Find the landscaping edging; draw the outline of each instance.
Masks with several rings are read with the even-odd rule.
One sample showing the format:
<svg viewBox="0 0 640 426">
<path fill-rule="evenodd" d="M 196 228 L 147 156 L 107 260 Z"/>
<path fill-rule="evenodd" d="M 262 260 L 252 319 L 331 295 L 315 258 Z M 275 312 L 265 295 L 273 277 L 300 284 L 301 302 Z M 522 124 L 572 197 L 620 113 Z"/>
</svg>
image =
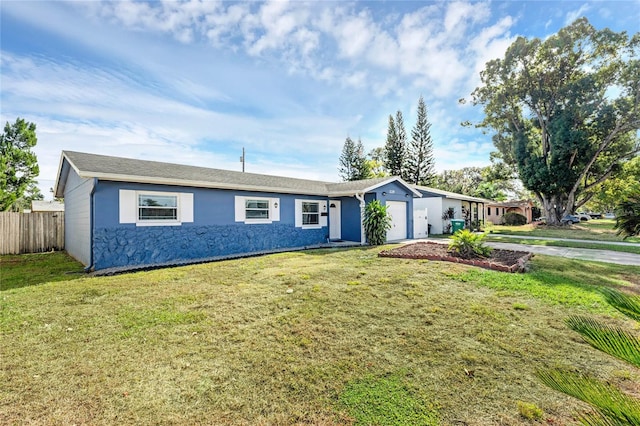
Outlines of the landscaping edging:
<svg viewBox="0 0 640 426">
<path fill-rule="evenodd" d="M 451 255 L 415 253 L 403 253 L 396 249 L 381 251 L 377 256 L 382 257 L 412 259 L 423 259 L 435 261 L 444 261 L 469 265 L 497 271 L 513 273 L 520 272 L 526 272 L 528 261 L 533 257 L 533 253 L 527 252 L 520 252 L 523 256 L 518 257 L 514 264 L 508 265 L 493 261 L 490 258 L 484 259 L 479 258 L 475 259 L 467 259 Z"/>
</svg>

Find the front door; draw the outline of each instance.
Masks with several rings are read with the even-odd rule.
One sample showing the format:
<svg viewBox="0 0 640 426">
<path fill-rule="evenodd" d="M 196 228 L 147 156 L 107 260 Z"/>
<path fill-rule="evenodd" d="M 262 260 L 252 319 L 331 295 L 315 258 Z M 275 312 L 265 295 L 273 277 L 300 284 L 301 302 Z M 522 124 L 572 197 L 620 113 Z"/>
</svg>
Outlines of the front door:
<svg viewBox="0 0 640 426">
<path fill-rule="evenodd" d="M 337 240 L 341 239 L 341 202 L 336 200 L 329 200 L 329 238 L 332 240 Z"/>
</svg>

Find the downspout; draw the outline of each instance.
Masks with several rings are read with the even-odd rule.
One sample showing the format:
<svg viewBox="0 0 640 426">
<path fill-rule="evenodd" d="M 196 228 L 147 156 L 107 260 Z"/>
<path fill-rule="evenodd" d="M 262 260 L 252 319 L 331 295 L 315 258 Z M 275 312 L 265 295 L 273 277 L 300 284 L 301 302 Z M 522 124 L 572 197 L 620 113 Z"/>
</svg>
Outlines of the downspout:
<svg viewBox="0 0 640 426">
<path fill-rule="evenodd" d="M 89 261 L 89 265 L 85 268 L 85 272 L 89 272 L 93 269 L 94 265 L 94 215 L 95 211 L 94 200 L 94 195 L 96 187 L 98 182 L 98 178 L 93 177 L 93 185 L 90 194 L 90 227 L 90 249 L 89 254 L 90 256 Z"/>
<path fill-rule="evenodd" d="M 359 194 L 355 193 L 354 195 L 356 199 L 360 201 L 360 213 L 361 235 L 361 245 L 366 245 L 366 242 L 364 225 L 365 205 L 366 205 L 364 197 L 364 193 Z"/>
</svg>

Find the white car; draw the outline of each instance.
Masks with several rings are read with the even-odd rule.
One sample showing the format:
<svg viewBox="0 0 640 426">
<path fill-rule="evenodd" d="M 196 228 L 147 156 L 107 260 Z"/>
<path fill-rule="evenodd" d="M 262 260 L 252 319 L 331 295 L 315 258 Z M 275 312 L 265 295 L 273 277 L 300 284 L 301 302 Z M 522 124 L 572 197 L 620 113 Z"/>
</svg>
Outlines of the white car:
<svg viewBox="0 0 640 426">
<path fill-rule="evenodd" d="M 575 216 L 579 218 L 581 222 L 582 221 L 587 221 L 591 219 L 591 217 L 589 214 L 583 213 L 575 213 Z"/>
<path fill-rule="evenodd" d="M 603 218 L 608 219 L 615 219 L 615 217 L 616 217 L 614 213 L 608 212 L 610 213 L 605 213 L 603 216 Z"/>
</svg>

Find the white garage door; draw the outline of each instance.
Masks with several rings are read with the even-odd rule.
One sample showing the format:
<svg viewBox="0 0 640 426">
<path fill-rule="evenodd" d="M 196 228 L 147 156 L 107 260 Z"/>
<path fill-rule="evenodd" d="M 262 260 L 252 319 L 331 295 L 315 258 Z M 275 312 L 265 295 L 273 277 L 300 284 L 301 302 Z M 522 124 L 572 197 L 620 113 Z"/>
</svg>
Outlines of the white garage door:
<svg viewBox="0 0 640 426">
<path fill-rule="evenodd" d="M 388 206 L 387 211 L 392 220 L 392 226 L 387 233 L 387 241 L 392 241 L 406 239 L 407 237 L 407 202 L 387 201 L 386 204 Z"/>
</svg>

